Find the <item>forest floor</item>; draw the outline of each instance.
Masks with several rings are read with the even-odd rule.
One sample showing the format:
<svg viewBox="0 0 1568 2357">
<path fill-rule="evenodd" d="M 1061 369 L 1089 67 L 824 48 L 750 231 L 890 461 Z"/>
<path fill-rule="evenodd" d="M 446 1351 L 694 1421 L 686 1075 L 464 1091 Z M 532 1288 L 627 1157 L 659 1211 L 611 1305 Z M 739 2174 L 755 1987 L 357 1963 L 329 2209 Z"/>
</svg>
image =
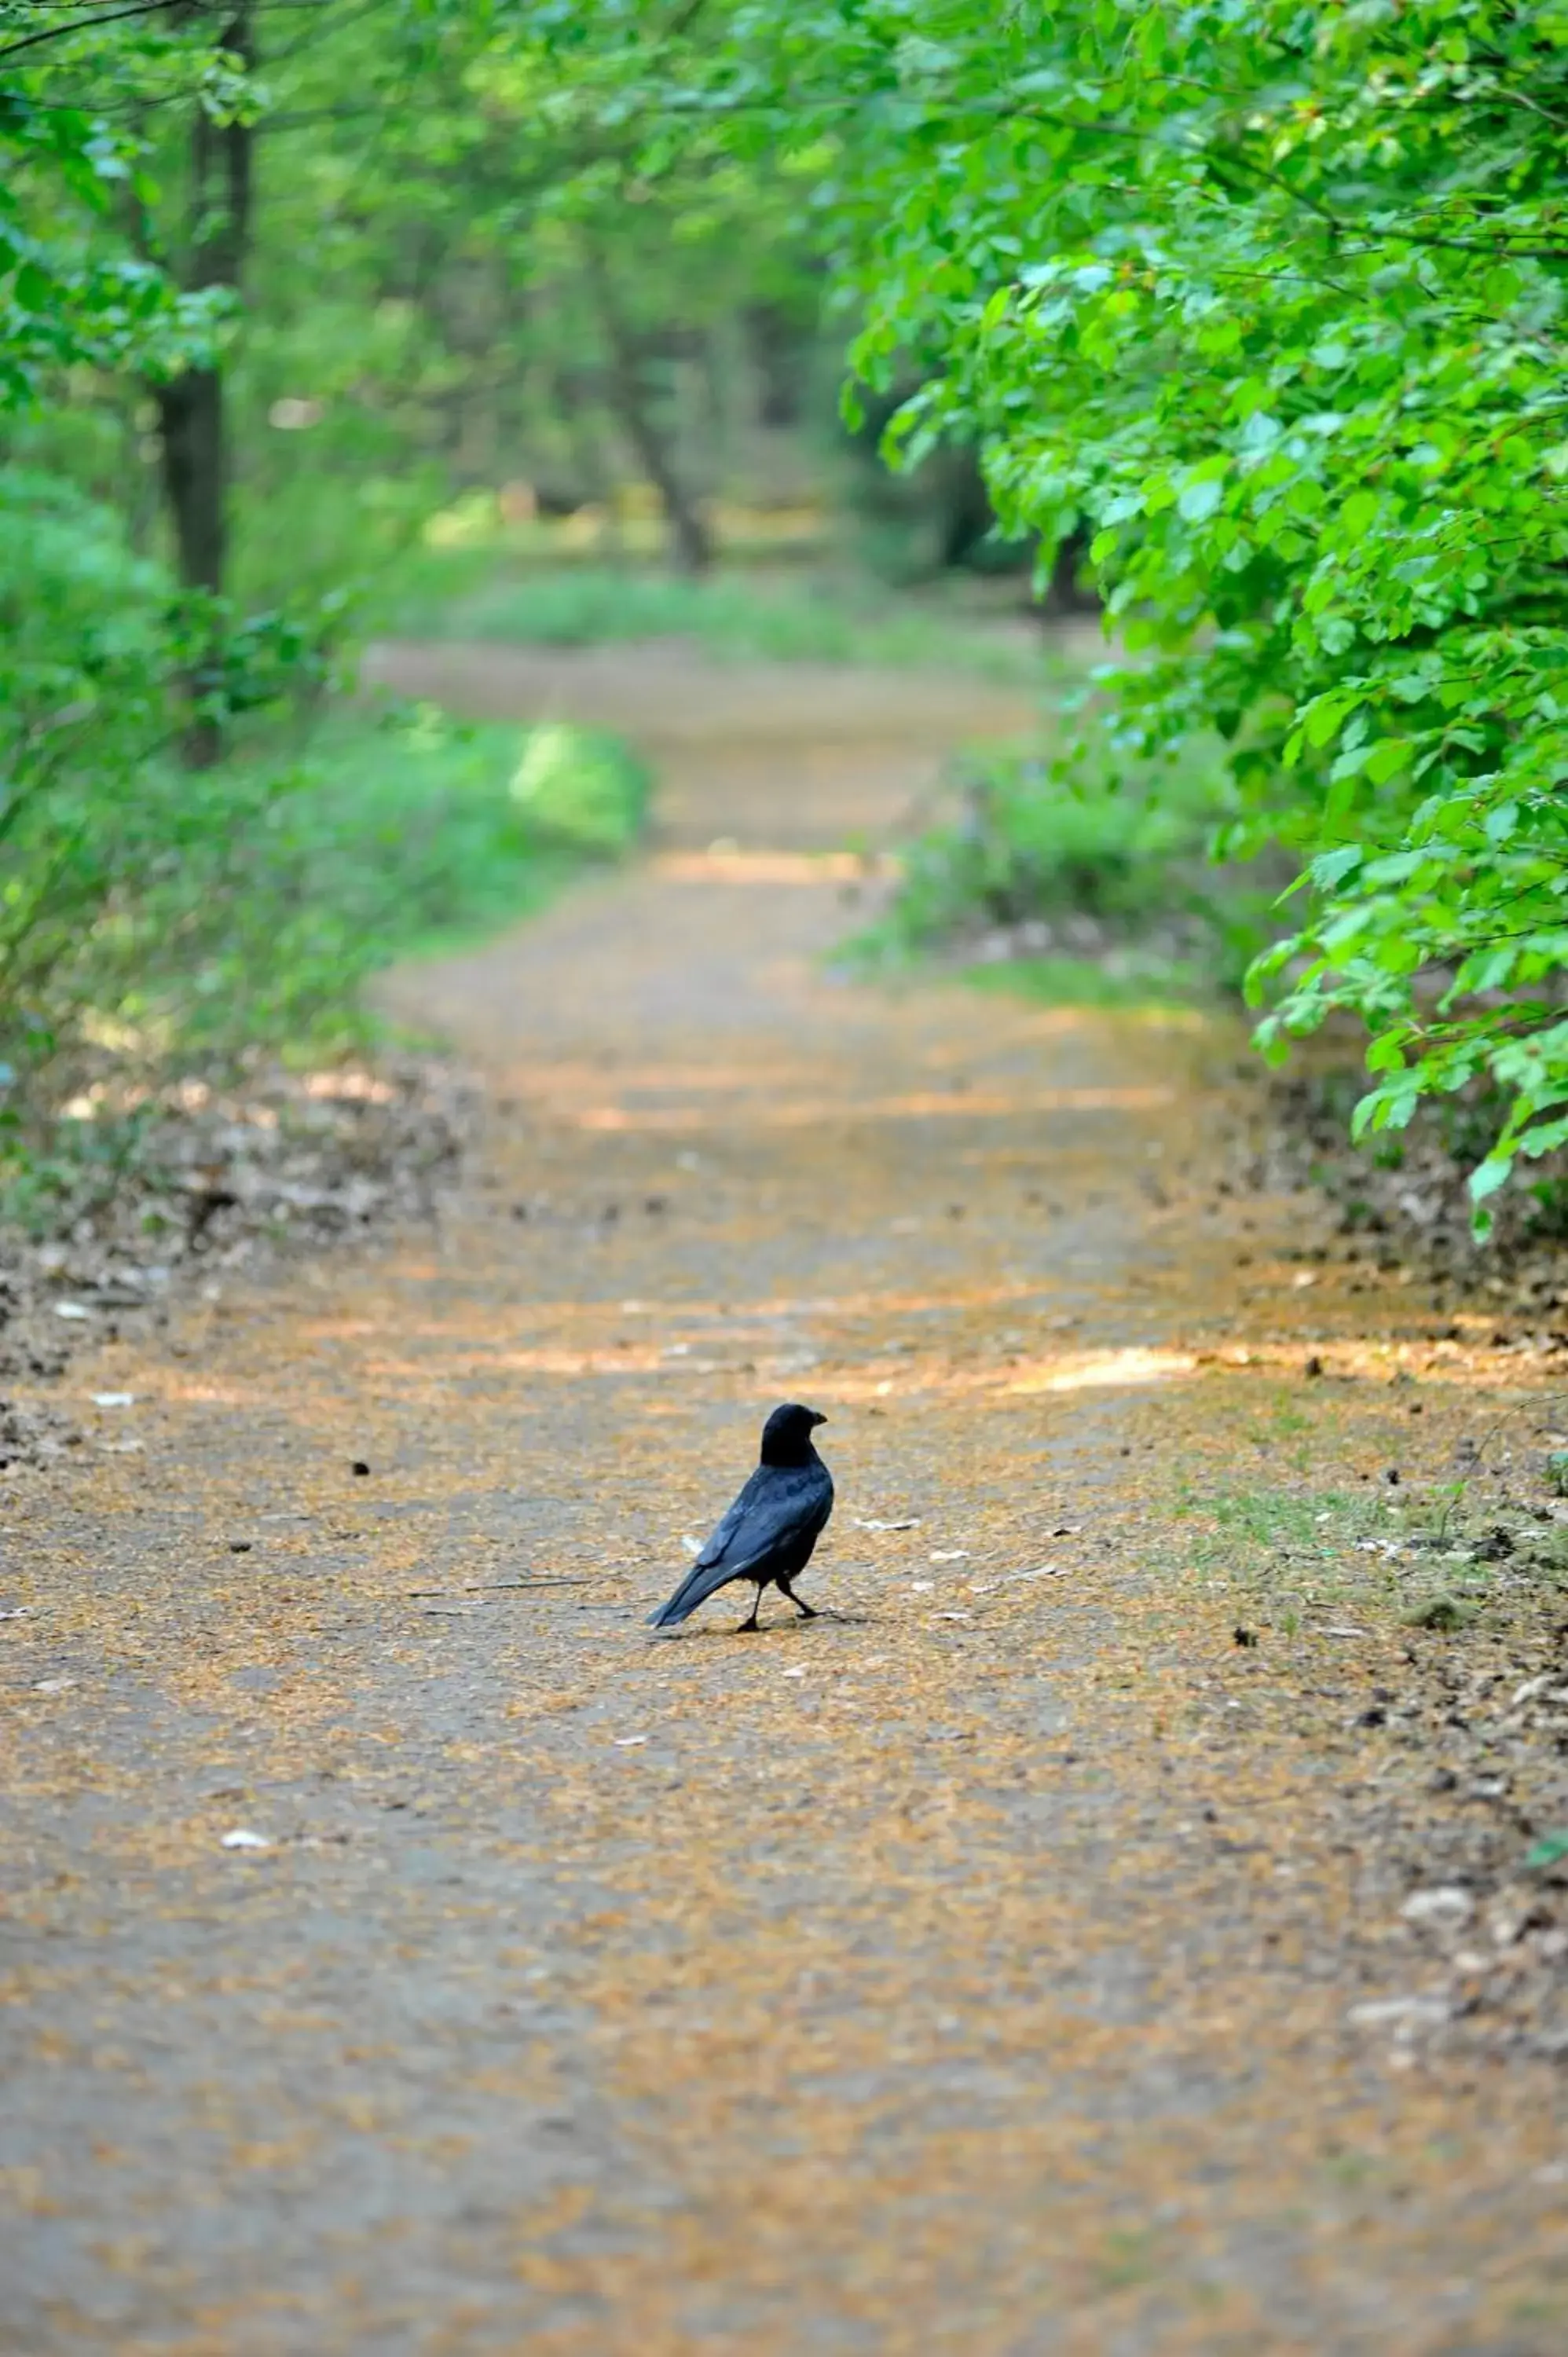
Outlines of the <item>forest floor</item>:
<svg viewBox="0 0 1568 2357">
<path fill-rule="evenodd" d="M 481 1138 L 440 1219 L 249 1287 L 238 1281 L 71 1363 L 84 1445 L 0 1490 L 0 1674 L 8 1733 L 1 2349 L 221 2357 L 929 2353 L 1364 2352 L 1541 2357 L 1568 2344 L 1568 1892 L 1549 1836 L 1568 1824 L 1561 1625 L 1567 1505 L 1547 1492 L 1552 1361 L 1347 1250 L 1312 1197 L 1239 1199 L 1225 1174 L 1236 1043 L 1199 1020 L 1033 1007 L 949 985 L 846 985 L 825 955 L 856 918 L 846 840 L 881 841 L 956 737 L 1019 724 L 1009 697 L 971 681 L 433 648 L 396 657 L 401 684 L 521 716 L 546 709 L 639 729 L 666 780 L 653 851 L 483 950 L 392 977 L 393 1010 L 448 1035 L 489 1092 Z M 765 1409 L 791 1395 L 824 1409 L 839 1508 L 803 1587 L 824 1615 L 739 1637 L 727 1595 L 669 1640 L 641 1626 L 748 1468 Z"/>
</svg>

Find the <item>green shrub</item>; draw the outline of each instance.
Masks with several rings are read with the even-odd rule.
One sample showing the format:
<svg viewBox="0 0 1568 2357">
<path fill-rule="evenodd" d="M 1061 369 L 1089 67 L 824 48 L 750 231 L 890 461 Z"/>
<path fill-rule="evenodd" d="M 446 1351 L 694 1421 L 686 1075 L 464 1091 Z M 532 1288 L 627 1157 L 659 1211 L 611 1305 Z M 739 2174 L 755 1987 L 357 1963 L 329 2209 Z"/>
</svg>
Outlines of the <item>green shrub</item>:
<svg viewBox="0 0 1568 2357">
<path fill-rule="evenodd" d="M 0 1049 L 9 1074 L 38 1061 L 52 1049 L 59 971 L 76 958 L 116 892 L 134 896 L 143 882 L 133 783 L 139 766 L 170 737 L 176 723 L 170 691 L 170 583 L 158 568 L 132 555 L 117 518 L 58 480 L 30 470 L 0 469 Z"/>
<path fill-rule="evenodd" d="M 538 727 L 528 737 L 509 791 L 528 835 L 547 846 L 563 847 L 588 856 L 614 856 L 624 852 L 640 834 L 646 818 L 650 788 L 648 772 L 619 739 L 596 732 L 557 722 Z"/>
<path fill-rule="evenodd" d="M 145 766 L 134 796 L 143 889 L 115 899 L 59 979 L 78 1006 L 92 1009 L 90 1033 L 156 1063 L 231 1056 L 251 1044 L 321 1053 L 364 1042 L 371 1027 L 359 996 L 368 976 L 394 958 L 474 936 L 533 907 L 582 857 L 625 850 L 635 838 L 648 795 L 645 773 L 612 742 L 565 731 L 456 724 L 430 706 L 413 711 L 331 713 L 292 754 L 270 730 L 211 770 L 191 774 L 166 759 Z M 548 782 L 549 824 L 520 813 L 514 786 L 532 769 Z"/>
<path fill-rule="evenodd" d="M 1066 996 L 1112 1001 L 1137 995 L 1142 981 L 1153 977 L 1173 991 L 1235 990 L 1269 931 L 1269 895 L 1260 885 L 1209 865 L 1207 847 L 1220 814 L 1208 773 L 1195 766 L 1185 777 L 1164 780 L 1157 800 L 1142 779 L 1103 773 L 1064 777 L 1059 764 L 1034 750 L 1012 750 L 971 757 L 959 778 L 959 816 L 918 838 L 907 856 L 903 879 L 888 916 L 860 946 L 882 955 L 963 942 L 998 928 L 1014 930 L 1032 973 L 1013 961 L 1015 973 L 1037 995 L 1059 983 Z M 1105 955 L 1109 988 L 1096 992 L 1085 969 L 1084 952 Z M 1040 957 L 1041 949 L 1075 953 Z"/>
<path fill-rule="evenodd" d="M 1027 753 L 992 757 L 972 765 L 963 783 L 964 818 L 944 837 L 930 838 L 933 867 L 946 891 L 998 922 L 1075 913 L 1097 919 L 1128 920 L 1168 907 L 1173 866 L 1179 860 L 1198 858 L 1202 829 L 1195 814 L 1158 807 L 1103 782 L 1088 791 L 1067 791 L 1053 778 L 1048 761 Z"/>
<path fill-rule="evenodd" d="M 110 513 L 47 476 L 0 469 L 0 1083 L 14 1136 L 24 1111 L 30 1140 L 59 1088 L 91 1063 L 154 1072 L 252 1046 L 328 1048 L 364 1037 L 360 985 L 375 967 L 411 949 L 502 921 L 532 903 L 576 860 L 624 851 L 640 830 L 648 801 L 647 773 L 612 739 L 569 728 L 462 727 L 434 710 L 375 716 L 322 706 L 313 691 L 289 714 L 290 685 L 320 683 L 308 632 L 282 614 L 242 623 L 179 599 L 163 571 L 133 556 Z M 227 758 L 194 771 L 178 759 L 192 665 L 201 662 L 207 696 L 229 715 Z"/>
</svg>

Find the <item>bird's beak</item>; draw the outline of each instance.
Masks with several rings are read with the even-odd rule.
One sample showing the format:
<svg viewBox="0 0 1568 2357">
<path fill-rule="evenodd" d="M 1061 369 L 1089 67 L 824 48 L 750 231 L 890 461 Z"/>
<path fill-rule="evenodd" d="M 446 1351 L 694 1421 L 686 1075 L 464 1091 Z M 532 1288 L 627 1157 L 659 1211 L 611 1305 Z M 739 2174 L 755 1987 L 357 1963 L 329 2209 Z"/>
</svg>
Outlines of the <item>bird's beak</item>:
<svg viewBox="0 0 1568 2357">
<path fill-rule="evenodd" d="M 829 1419 L 822 1413 L 813 1412 L 811 1417 L 811 1424 L 813 1427 L 825 1425 Z"/>
</svg>

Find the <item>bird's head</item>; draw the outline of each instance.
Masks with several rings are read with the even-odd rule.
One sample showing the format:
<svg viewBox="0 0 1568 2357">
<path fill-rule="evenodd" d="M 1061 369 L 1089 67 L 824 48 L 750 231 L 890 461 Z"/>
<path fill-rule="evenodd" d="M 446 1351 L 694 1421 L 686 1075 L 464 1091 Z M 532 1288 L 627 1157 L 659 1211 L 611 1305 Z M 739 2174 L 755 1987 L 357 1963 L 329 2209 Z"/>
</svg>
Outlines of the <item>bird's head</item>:
<svg viewBox="0 0 1568 2357">
<path fill-rule="evenodd" d="M 822 1414 L 794 1402 L 778 1406 L 769 1415 L 763 1429 L 760 1456 L 763 1465 L 786 1466 L 804 1464 L 812 1454 L 811 1433 L 828 1420 Z"/>
</svg>

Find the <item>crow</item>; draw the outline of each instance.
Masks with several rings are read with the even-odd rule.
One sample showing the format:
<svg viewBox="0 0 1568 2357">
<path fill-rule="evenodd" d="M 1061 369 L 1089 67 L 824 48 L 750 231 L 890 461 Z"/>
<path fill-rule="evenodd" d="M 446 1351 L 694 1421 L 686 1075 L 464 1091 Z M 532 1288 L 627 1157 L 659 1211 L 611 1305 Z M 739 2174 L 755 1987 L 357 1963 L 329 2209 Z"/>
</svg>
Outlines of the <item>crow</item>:
<svg viewBox="0 0 1568 2357">
<path fill-rule="evenodd" d="M 775 1408 L 761 1433 L 760 1462 L 698 1555 L 687 1576 L 666 1603 L 650 1617 L 650 1625 L 664 1629 L 683 1622 L 707 1598 L 730 1582 L 743 1578 L 756 1581 L 757 1594 L 750 1615 L 736 1633 L 755 1631 L 763 1591 L 771 1582 L 794 1604 L 802 1619 L 816 1617 L 812 1609 L 795 1595 L 790 1581 L 804 1569 L 832 1512 L 834 1495 L 832 1475 L 813 1447 L 811 1432 L 827 1420 L 822 1415 L 796 1403 Z"/>
</svg>

